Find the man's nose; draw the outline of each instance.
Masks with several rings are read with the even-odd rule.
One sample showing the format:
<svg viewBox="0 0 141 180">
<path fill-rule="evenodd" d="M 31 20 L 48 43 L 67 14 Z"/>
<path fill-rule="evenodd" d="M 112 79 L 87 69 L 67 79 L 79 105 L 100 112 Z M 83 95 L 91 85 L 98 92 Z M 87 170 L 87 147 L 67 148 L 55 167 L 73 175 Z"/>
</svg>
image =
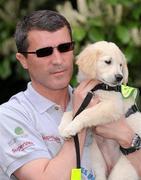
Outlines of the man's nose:
<svg viewBox="0 0 141 180">
<path fill-rule="evenodd" d="M 59 49 L 55 48 L 53 50 L 53 56 L 54 60 L 53 58 L 53 63 L 58 64 L 62 63 L 63 60 L 62 55 L 58 50 Z"/>
</svg>

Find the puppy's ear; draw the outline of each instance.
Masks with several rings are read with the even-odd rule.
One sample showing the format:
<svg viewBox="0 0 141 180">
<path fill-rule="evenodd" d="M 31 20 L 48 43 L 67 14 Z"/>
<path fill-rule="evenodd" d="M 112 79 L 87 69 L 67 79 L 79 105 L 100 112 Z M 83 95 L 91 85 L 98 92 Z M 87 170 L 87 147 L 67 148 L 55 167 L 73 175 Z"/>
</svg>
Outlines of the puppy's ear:
<svg viewBox="0 0 141 180">
<path fill-rule="evenodd" d="M 90 45 L 87 47 L 77 56 L 76 63 L 78 66 L 79 70 L 86 74 L 87 75 L 89 76 L 87 77 L 94 78 L 95 80 L 96 74 L 96 62 L 100 54 L 100 51 L 99 51 L 95 49 Z"/>
<path fill-rule="evenodd" d="M 128 80 L 128 72 L 127 61 L 124 55 L 123 56 L 124 63 L 123 68 L 123 84 L 127 84 Z"/>
</svg>

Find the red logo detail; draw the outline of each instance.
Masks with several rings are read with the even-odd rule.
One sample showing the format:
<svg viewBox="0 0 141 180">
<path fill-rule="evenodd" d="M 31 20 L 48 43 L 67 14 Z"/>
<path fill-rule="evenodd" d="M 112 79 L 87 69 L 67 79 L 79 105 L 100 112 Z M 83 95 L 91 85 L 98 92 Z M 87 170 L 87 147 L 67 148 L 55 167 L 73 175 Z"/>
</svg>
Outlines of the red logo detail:
<svg viewBox="0 0 141 180">
<path fill-rule="evenodd" d="M 51 136 L 42 136 L 43 140 L 46 141 L 54 141 L 58 143 L 61 143 L 61 141 L 59 137 Z"/>
<path fill-rule="evenodd" d="M 22 151 L 28 147 L 33 145 L 33 143 L 29 141 L 27 141 L 23 143 L 15 148 L 12 149 L 13 154 L 14 153 L 20 151 L 18 152 Z"/>
</svg>

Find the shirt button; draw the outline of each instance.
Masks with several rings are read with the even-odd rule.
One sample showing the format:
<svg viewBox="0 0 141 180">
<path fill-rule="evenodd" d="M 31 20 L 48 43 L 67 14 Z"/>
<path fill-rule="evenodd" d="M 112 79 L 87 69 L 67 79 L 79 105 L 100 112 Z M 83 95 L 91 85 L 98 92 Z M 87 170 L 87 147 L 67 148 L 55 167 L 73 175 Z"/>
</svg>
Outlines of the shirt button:
<svg viewBox="0 0 141 180">
<path fill-rule="evenodd" d="M 55 106 L 55 110 L 59 110 L 59 107 L 57 106 Z"/>
</svg>

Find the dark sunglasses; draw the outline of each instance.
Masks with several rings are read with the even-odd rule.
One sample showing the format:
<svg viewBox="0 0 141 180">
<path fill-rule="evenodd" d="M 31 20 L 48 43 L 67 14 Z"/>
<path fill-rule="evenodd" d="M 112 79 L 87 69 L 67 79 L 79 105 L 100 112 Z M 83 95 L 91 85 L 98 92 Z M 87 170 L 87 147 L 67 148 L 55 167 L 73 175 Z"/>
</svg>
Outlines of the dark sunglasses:
<svg viewBox="0 0 141 180">
<path fill-rule="evenodd" d="M 38 58 L 39 57 L 44 57 L 52 55 L 53 53 L 54 48 L 58 48 L 57 49 L 60 53 L 69 52 L 67 51 L 72 51 L 74 48 L 74 42 L 72 41 L 73 42 L 68 42 L 60 44 L 57 46 L 53 47 L 49 46 L 51 47 L 46 47 L 39 49 L 34 52 L 29 51 L 31 52 L 21 52 L 19 53 L 26 54 L 36 54 Z"/>
</svg>

